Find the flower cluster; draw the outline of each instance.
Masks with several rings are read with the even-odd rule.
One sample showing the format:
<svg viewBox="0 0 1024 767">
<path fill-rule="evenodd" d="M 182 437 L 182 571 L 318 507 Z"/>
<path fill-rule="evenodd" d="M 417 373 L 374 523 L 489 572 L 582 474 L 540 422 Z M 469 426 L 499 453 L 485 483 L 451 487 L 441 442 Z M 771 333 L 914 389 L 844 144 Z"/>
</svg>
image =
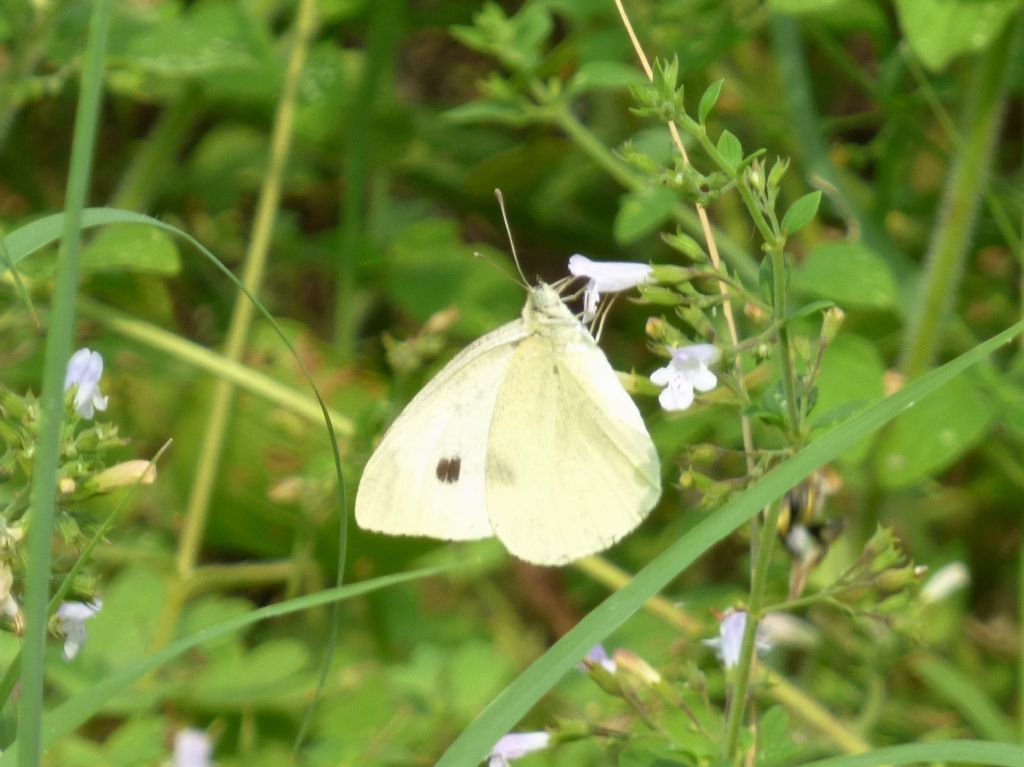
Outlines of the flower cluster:
<svg viewBox="0 0 1024 767">
<path fill-rule="evenodd" d="M 693 404 L 696 392 L 708 392 L 717 385 L 717 377 L 708 367 L 720 359 L 721 351 L 710 343 L 668 348 L 671 358 L 667 366 L 657 369 L 650 377 L 652 383 L 663 388 L 658 400 L 666 411 L 684 411 Z M 569 258 L 568 268 L 573 277 L 588 279 L 584 289 L 584 322 L 596 316 L 600 295 L 628 290 L 651 282 L 654 268 L 646 264 L 627 262 L 596 262 L 578 253 Z"/>
</svg>

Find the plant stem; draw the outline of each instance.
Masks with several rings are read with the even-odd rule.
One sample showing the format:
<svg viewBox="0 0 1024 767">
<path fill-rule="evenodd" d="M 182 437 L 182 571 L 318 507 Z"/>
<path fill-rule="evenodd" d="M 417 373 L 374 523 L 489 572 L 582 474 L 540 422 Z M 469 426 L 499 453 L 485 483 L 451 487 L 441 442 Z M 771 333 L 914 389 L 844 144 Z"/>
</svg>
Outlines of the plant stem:
<svg viewBox="0 0 1024 767">
<path fill-rule="evenodd" d="M 768 578 L 768 573 L 776 532 L 780 503 L 774 503 L 765 522 L 761 525 L 757 550 L 757 559 L 755 564 L 739 663 L 735 670 L 735 679 L 731 692 L 731 702 L 727 717 L 725 737 L 723 741 L 722 756 L 731 762 L 736 758 L 740 730 L 742 725 L 752 668 L 756 660 L 755 645 L 757 625 L 760 619 Z"/>
<path fill-rule="evenodd" d="M 934 230 L 927 256 L 927 264 L 918 300 L 912 308 L 902 351 L 901 372 L 909 379 L 916 378 L 931 365 L 939 349 L 950 309 L 954 301 L 973 231 L 979 202 L 985 190 L 990 168 L 992 152 L 999 129 L 1004 105 L 1011 50 L 1017 50 L 1017 25 L 1010 25 L 989 48 L 978 63 L 965 114 L 966 130 L 965 141 L 948 177 L 943 197 L 940 219 Z"/>
<path fill-rule="evenodd" d="M 647 183 L 622 162 L 563 104 L 556 107 L 551 118 L 555 124 L 565 132 L 581 150 L 626 189 L 634 191 L 644 188 Z M 712 229 L 713 237 L 724 258 L 746 284 L 757 284 L 758 265 L 745 249 L 718 229 Z M 703 235 L 703 228 L 697 214 L 687 206 L 680 203 L 672 208 L 673 217 L 685 230 L 695 235 Z"/>
<path fill-rule="evenodd" d="M 272 130 L 270 160 L 260 194 L 253 225 L 253 231 L 245 261 L 242 283 L 249 292 L 255 295 L 261 285 L 266 266 L 274 223 L 280 199 L 282 180 L 291 142 L 299 80 L 315 25 L 315 3 L 311 0 L 304 0 L 299 4 L 295 27 L 295 37 Z M 207 427 L 197 459 L 194 482 L 188 503 L 176 560 L 178 576 L 186 582 L 196 564 L 217 477 L 235 391 L 233 383 L 221 380 L 217 383 L 211 402 Z M 247 297 L 241 295 L 235 304 L 225 345 L 225 357 L 236 362 L 241 359 L 255 308 Z"/>
<path fill-rule="evenodd" d="M 356 298 L 357 269 L 367 250 L 367 225 L 366 207 L 368 167 L 372 152 L 375 105 L 378 93 L 389 91 L 385 79 L 387 67 L 393 59 L 395 45 L 401 31 L 402 4 L 393 0 L 378 0 L 370 6 L 368 35 L 363 58 L 362 76 L 349 108 L 343 178 L 344 183 L 340 214 L 341 224 L 337 257 L 337 282 L 334 327 L 335 348 L 341 363 L 347 362 L 354 354 L 357 335 L 358 308 Z"/>
<path fill-rule="evenodd" d="M 27 543 L 28 553 L 25 594 L 26 627 L 23 643 L 17 762 L 20 767 L 36 767 L 41 755 L 41 719 L 43 707 L 44 658 L 48 618 L 49 589 L 56 485 L 64 407 L 63 381 L 71 351 L 75 320 L 75 297 L 78 285 L 78 263 L 81 237 L 80 222 L 87 195 L 95 147 L 103 80 L 103 67 L 111 5 L 110 0 L 97 0 L 93 6 L 76 115 L 65 205 L 65 219 L 45 351 L 38 444 L 32 472 L 30 524 Z"/>
<path fill-rule="evenodd" d="M 82 297 L 78 299 L 78 310 L 83 317 L 89 318 L 108 331 L 139 343 L 204 372 L 212 374 L 255 396 L 315 423 L 323 423 L 323 413 L 316 399 L 273 379 L 269 376 L 157 326 L 131 316 L 105 304 Z M 350 418 L 330 408 L 329 412 L 337 435 L 347 438 L 353 434 L 354 424 Z"/>
</svg>

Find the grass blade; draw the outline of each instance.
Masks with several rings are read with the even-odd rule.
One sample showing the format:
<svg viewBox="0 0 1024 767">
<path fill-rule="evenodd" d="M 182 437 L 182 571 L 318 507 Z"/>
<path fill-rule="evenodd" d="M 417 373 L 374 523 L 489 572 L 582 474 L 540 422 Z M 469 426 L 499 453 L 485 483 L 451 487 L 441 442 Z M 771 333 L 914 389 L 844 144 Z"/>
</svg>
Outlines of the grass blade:
<svg viewBox="0 0 1024 767">
<path fill-rule="evenodd" d="M 103 65 L 110 14 L 111 0 L 95 0 L 91 17 L 76 114 L 64 215 L 61 252 L 58 261 L 52 308 L 47 335 L 40 403 L 41 411 L 38 441 L 32 473 L 30 517 L 31 523 L 27 543 L 27 568 L 25 580 L 25 629 L 23 644 L 18 736 L 22 744 L 18 756 L 19 767 L 34 767 L 39 764 L 43 699 L 45 643 L 47 631 L 52 539 L 61 429 L 64 409 L 63 384 L 66 366 L 71 354 L 75 319 L 74 314 L 81 232 L 79 222 L 86 200 L 95 145 L 103 81 Z"/>
</svg>

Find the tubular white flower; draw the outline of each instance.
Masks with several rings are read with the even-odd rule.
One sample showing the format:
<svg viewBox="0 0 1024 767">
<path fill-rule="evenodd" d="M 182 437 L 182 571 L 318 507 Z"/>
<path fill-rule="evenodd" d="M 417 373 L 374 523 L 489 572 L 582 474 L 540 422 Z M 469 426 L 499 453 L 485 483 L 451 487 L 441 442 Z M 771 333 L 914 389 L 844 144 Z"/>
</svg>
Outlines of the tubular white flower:
<svg viewBox="0 0 1024 767">
<path fill-rule="evenodd" d="M 651 374 L 650 379 L 656 385 L 665 387 L 659 396 L 659 401 L 665 410 L 673 411 L 684 410 L 690 407 L 694 401 L 695 391 L 706 392 L 712 390 L 717 384 L 717 378 L 708 366 L 716 362 L 721 356 L 721 351 L 712 344 L 697 344 L 684 347 L 674 347 L 670 349 L 672 358 L 667 366 L 658 369 Z"/>
<path fill-rule="evenodd" d="M 925 582 L 920 593 L 920 600 L 925 604 L 931 604 L 942 600 L 959 590 L 967 586 L 970 582 L 970 573 L 964 562 L 954 561 L 940 568 Z"/>
<path fill-rule="evenodd" d="M 102 607 L 102 601 L 98 599 L 88 603 L 76 601 L 65 602 L 60 605 L 56 613 L 56 627 L 65 637 L 63 652 L 65 659 L 69 661 L 75 658 L 87 639 L 87 632 L 85 622 L 95 616 Z"/>
<path fill-rule="evenodd" d="M 702 640 L 704 644 L 715 649 L 724 667 L 728 670 L 734 668 L 739 662 L 742 649 L 742 641 L 746 626 L 747 614 L 745 610 L 732 609 L 728 611 L 721 619 L 718 638 Z M 766 651 L 771 648 L 771 643 L 763 631 L 763 627 L 759 625 L 756 632 L 755 643 L 756 651 Z"/>
<path fill-rule="evenodd" d="M 597 262 L 579 254 L 575 254 L 570 257 L 568 265 L 569 272 L 575 277 L 587 277 L 588 281 L 584 289 L 584 307 L 583 320 L 588 321 L 594 317 L 601 294 L 627 290 L 649 281 L 653 268 L 647 264 L 631 262 Z"/>
<path fill-rule="evenodd" d="M 108 398 L 100 393 L 99 384 L 103 369 L 103 360 L 101 355 L 85 347 L 74 353 L 68 363 L 64 386 L 65 391 L 76 385 L 74 404 L 75 410 L 84 418 L 92 419 L 96 410 L 106 410 Z"/>
<path fill-rule="evenodd" d="M 545 749 L 550 745 L 550 734 L 544 731 L 535 731 L 537 732 L 509 733 L 500 739 L 488 756 L 488 767 L 508 767 L 509 762 L 523 757 L 531 753 Z"/>
<path fill-rule="evenodd" d="M 211 763 L 210 759 L 212 752 L 212 743 L 210 737 L 205 731 L 194 728 L 184 728 L 176 732 L 174 736 L 173 767 L 210 767 Z"/>
</svg>

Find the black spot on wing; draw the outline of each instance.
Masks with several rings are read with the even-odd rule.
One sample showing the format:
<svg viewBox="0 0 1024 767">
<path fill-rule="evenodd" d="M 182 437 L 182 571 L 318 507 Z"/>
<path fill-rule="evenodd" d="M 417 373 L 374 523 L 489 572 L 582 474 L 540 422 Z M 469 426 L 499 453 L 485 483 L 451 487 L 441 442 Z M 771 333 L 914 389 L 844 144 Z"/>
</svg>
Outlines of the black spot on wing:
<svg viewBox="0 0 1024 767">
<path fill-rule="evenodd" d="M 461 469 L 461 457 L 455 456 L 451 458 L 443 458 L 439 460 L 436 469 L 436 475 L 437 479 L 448 484 L 452 484 L 459 480 Z"/>
</svg>

